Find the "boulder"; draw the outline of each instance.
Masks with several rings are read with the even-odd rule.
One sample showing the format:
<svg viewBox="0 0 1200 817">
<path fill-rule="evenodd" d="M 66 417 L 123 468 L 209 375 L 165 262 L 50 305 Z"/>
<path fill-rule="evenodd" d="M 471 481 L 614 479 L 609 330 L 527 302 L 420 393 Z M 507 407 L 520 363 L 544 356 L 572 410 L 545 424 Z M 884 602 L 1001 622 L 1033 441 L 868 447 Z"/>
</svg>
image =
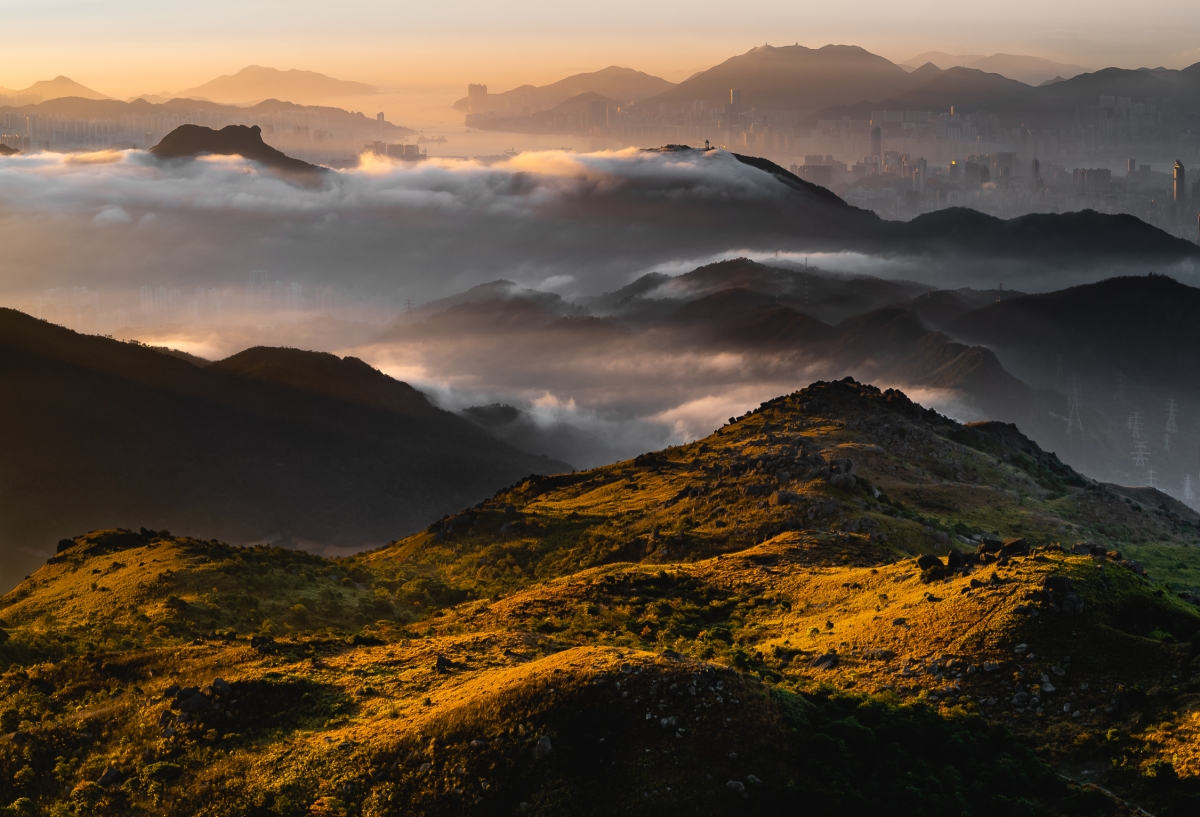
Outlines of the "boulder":
<svg viewBox="0 0 1200 817">
<path fill-rule="evenodd" d="M 99 786 L 106 788 L 115 785 L 120 781 L 122 776 L 118 769 L 110 765 L 105 768 L 105 769 L 96 782 Z"/>
<path fill-rule="evenodd" d="M 1060 603 L 1061 610 L 1064 614 L 1073 615 L 1081 614 L 1084 608 L 1084 603 L 1081 597 L 1073 591 L 1065 594 Z"/>
<path fill-rule="evenodd" d="M 739 781 L 733 780 L 729 780 L 726 785 L 729 790 L 738 793 L 743 793 L 745 790 L 745 784 Z"/>
<path fill-rule="evenodd" d="M 1043 581 L 1043 587 L 1047 590 L 1057 593 L 1065 593 L 1070 592 L 1073 588 L 1072 580 L 1068 576 L 1055 574 L 1046 576 Z"/>
<path fill-rule="evenodd" d="M 768 501 L 770 505 L 775 506 L 794 504 L 801 502 L 802 498 L 800 494 L 782 489 L 771 494 Z"/>
<path fill-rule="evenodd" d="M 195 714 L 207 708 L 210 704 L 208 698 L 197 692 L 197 693 L 181 701 L 179 707 L 182 712 L 189 714 Z"/>
<path fill-rule="evenodd" d="M 1000 550 L 1000 557 L 1009 557 L 1019 555 L 1026 555 L 1030 552 L 1028 546 L 1024 538 L 1012 538 L 1004 541 Z"/>
<path fill-rule="evenodd" d="M 808 662 L 809 668 L 822 669 L 833 669 L 838 665 L 839 659 L 836 652 L 831 652 L 815 657 Z"/>
<path fill-rule="evenodd" d="M 930 554 L 924 554 L 917 557 L 916 562 L 917 566 L 922 570 L 929 570 L 935 568 L 942 567 L 943 563 L 938 557 Z"/>
<path fill-rule="evenodd" d="M 856 485 L 856 479 L 852 474 L 844 473 L 830 475 L 829 482 L 832 487 L 843 490 L 852 490 Z"/>
<path fill-rule="evenodd" d="M 534 749 L 534 754 L 535 758 L 539 758 L 544 757 L 551 753 L 553 746 L 548 736 L 542 736 L 539 739 Z"/>
<path fill-rule="evenodd" d="M 228 696 L 232 691 L 231 685 L 228 682 L 221 678 L 215 678 L 212 684 L 212 687 L 215 693 L 222 696 Z"/>
</svg>

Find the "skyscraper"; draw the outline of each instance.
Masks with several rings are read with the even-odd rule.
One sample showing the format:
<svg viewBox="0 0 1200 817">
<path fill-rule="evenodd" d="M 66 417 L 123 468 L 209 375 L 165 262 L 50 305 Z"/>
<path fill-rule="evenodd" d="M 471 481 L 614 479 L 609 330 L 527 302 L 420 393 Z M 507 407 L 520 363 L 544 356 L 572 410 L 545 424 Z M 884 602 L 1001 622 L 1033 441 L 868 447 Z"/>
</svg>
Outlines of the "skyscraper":
<svg viewBox="0 0 1200 817">
<path fill-rule="evenodd" d="M 882 148 L 882 127 L 876 126 L 871 129 L 871 165 L 874 172 L 881 172 L 882 168 L 883 149 Z"/>
<path fill-rule="evenodd" d="M 468 110 L 477 112 L 487 109 L 487 101 L 488 93 L 486 84 L 468 84 Z"/>
<path fill-rule="evenodd" d="M 1185 187 L 1186 179 L 1185 169 L 1181 162 L 1176 160 L 1174 166 L 1174 184 L 1173 193 L 1174 201 L 1178 204 L 1184 203 L 1187 199 L 1187 192 Z"/>
</svg>

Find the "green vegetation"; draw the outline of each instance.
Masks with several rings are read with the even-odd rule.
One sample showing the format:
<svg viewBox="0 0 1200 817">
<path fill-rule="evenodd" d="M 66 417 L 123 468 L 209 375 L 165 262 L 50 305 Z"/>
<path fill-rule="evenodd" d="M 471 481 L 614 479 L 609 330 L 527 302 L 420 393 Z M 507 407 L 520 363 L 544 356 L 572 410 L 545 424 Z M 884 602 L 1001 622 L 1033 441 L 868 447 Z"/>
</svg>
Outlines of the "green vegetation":
<svg viewBox="0 0 1200 817">
<path fill-rule="evenodd" d="M 771 402 L 702 441 L 589 472 L 526 480 L 407 539 L 350 559 L 329 559 L 279 548 L 240 548 L 153 531 L 102 531 L 75 538 L 0 604 L 0 815 L 241 815 L 261 817 L 501 814 L 823 813 L 1124 815 L 1131 807 L 1082 783 L 1095 782 L 1165 817 L 1194 813 L 1200 790 L 1200 614 L 1174 592 L 1144 579 L 1127 557 L 1146 562 L 1155 581 L 1189 582 L 1196 552 L 1182 507 L 1150 510 L 1070 475 L 1011 428 L 960 427 L 913 405 L 902 395 L 846 382 L 822 384 Z M 980 560 L 967 537 L 1019 535 L 1026 544 Z M 856 479 L 833 482 L 829 462 L 853 459 Z M 974 563 L 960 570 L 943 564 L 951 548 L 969 551 Z M 1110 554 L 1069 552 L 1083 537 L 1106 546 Z"/>
</svg>

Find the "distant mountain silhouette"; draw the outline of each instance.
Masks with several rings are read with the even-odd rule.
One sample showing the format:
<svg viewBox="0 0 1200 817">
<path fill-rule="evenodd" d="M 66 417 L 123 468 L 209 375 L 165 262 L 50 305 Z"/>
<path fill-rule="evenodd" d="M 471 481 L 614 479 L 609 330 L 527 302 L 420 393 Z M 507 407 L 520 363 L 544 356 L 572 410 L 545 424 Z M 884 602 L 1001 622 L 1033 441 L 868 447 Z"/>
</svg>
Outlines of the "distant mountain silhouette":
<svg viewBox="0 0 1200 817">
<path fill-rule="evenodd" d="M 489 433 L 520 450 L 569 462 L 575 467 L 587 467 L 614 462 L 620 459 L 620 453 L 599 436 L 566 422 L 537 420 L 527 412 L 507 404 L 491 404 L 464 408 L 460 414 Z"/>
<path fill-rule="evenodd" d="M 110 99 L 105 95 L 86 87 L 65 76 L 60 75 L 52 80 L 44 80 L 36 82 L 27 88 L 19 90 L 5 89 L 0 89 L 0 93 L 15 96 L 31 96 L 40 97 L 42 101 L 70 97 L 97 100 Z"/>
<path fill-rule="evenodd" d="M 916 67 L 931 62 L 943 70 L 955 67 L 971 68 L 1000 75 L 1030 85 L 1038 85 L 1054 77 L 1069 77 L 1084 73 L 1088 70 L 1080 66 L 1027 55 L 1015 55 L 998 53 L 990 56 L 976 55 L 953 55 L 935 51 L 920 54 L 905 62 L 904 66 Z"/>
<path fill-rule="evenodd" d="M 5 145 L 0 144 L 0 156 L 6 156 L 18 154 L 22 151 Z"/>
<path fill-rule="evenodd" d="M 1193 317 L 1200 308 L 1200 291 L 1164 275 L 1118 277 L 1054 292 L 1007 299 L 961 315 L 946 323 L 946 331 L 965 343 L 982 344 L 994 350 L 1009 371 L 1037 388 L 1056 391 L 1056 399 L 1047 399 L 1037 435 L 1041 443 L 1055 448 L 1074 462 L 1085 464 L 1092 474 L 1127 485 L 1144 484 L 1152 467 L 1159 485 L 1180 497 L 1185 476 L 1194 475 L 1200 428 L 1196 421 L 1200 395 L 1200 331 Z M 1076 425 L 1066 423 L 1072 412 L 1068 395 L 1075 390 L 1081 402 Z M 1169 429 L 1169 406 L 1174 404 L 1178 423 Z M 1143 445 L 1141 462 L 1131 453 Z M 1140 415 L 1139 429 L 1134 428 L 1133 415 Z"/>
<path fill-rule="evenodd" d="M 1026 98 L 1022 93 L 1033 90 L 1027 84 L 999 75 L 972 68 L 952 67 L 943 71 L 928 63 L 909 76 L 921 80 L 920 86 L 895 97 L 860 102 L 853 105 L 828 108 L 813 114 L 813 119 L 827 119 L 848 116 L 854 118 L 870 118 L 872 110 L 917 110 L 939 112 L 948 111 L 950 105 L 967 110 L 986 109 L 1002 102 L 1009 104 L 1015 97 Z"/>
<path fill-rule="evenodd" d="M 740 89 L 743 109 L 786 109 L 808 114 L 824 108 L 893 96 L 913 88 L 915 82 L 905 70 L 885 59 L 856 46 L 832 45 L 811 49 L 798 45 L 779 47 L 766 45 L 755 48 L 696 75 L 674 87 L 645 101 L 645 105 L 689 106 L 695 100 L 704 100 L 710 108 L 720 108 L 730 101 L 730 88 Z"/>
<path fill-rule="evenodd" d="M 307 106 L 270 98 L 252 106 L 238 107 L 209 101 L 177 98 L 162 102 L 152 102 L 139 97 L 130 102 L 111 99 L 86 99 L 78 97 L 66 97 L 22 106 L 19 110 L 24 113 L 80 119 L 117 119 L 126 115 L 142 116 L 153 115 L 168 117 L 186 112 L 212 113 L 244 119 L 258 115 L 297 114 L 317 114 L 327 119 L 331 126 L 341 129 L 366 130 L 378 133 L 387 138 L 399 138 L 414 131 L 385 121 L 382 126 L 374 117 L 367 118 L 363 113 L 325 106 Z"/>
<path fill-rule="evenodd" d="M 378 93 L 379 89 L 369 84 L 336 79 L 316 72 L 293 69 L 285 71 L 273 68 L 251 65 L 231 75 L 223 75 L 201 85 L 181 91 L 177 96 L 206 99 L 214 101 L 236 103 L 257 101 L 267 99 L 282 99 L 295 102 L 319 100 L 341 97 L 370 95 Z"/>
<path fill-rule="evenodd" d="M 0 386 L 8 397 L 0 403 L 0 443 L 5 451 L 0 476 L 0 583 L 10 583 L 53 552 L 55 541 L 75 532 L 103 527 L 153 525 L 238 541 L 269 540 L 320 547 L 376 544 L 426 525 L 444 513 L 473 502 L 531 472 L 560 472 L 566 464 L 526 454 L 495 440 L 467 420 L 434 407 L 419 392 L 355 359 L 289 349 L 252 349 L 202 368 L 154 349 L 73 332 L 7 309 L 0 311 Z"/>
<path fill-rule="evenodd" d="M 1044 374 L 1056 365 L 1049 350 L 1065 355 L 1074 371 L 1128 371 L 1131 375 L 1138 372 L 1200 382 L 1200 326 L 1193 318 L 1200 310 L 1200 290 L 1163 275 L 1117 277 L 1094 283 L 1053 292 L 1012 298 L 964 314 L 949 325 L 955 336 L 1041 360 Z"/>
<path fill-rule="evenodd" d="M 867 250 L 969 255 L 975 258 L 1012 259 L 1023 258 L 1044 263 L 1054 259 L 1073 262 L 1088 257 L 1132 260 L 1200 258 L 1200 247 L 1189 241 L 1177 238 L 1128 214 L 1102 214 L 1091 210 L 1059 214 L 1033 214 L 1006 220 L 965 208 L 949 208 L 921 215 L 909 221 L 884 221 L 871 212 L 852 207 L 831 192 L 803 180 L 766 159 L 738 155 L 738 160 L 771 174 L 794 193 L 776 212 L 759 216 L 765 224 L 775 219 L 791 219 L 795 231 L 806 230 L 819 245 Z"/>
<path fill-rule="evenodd" d="M 617 100 L 589 91 L 574 96 L 548 109 L 522 116 L 510 117 L 484 115 L 480 117 L 471 116 L 468 121 L 474 127 L 487 130 L 500 130 L 506 132 L 550 132 L 558 127 L 556 120 L 563 115 L 587 115 L 593 102 L 603 102 L 613 110 L 621 104 Z"/>
<path fill-rule="evenodd" d="M 261 137 L 261 129 L 257 126 L 229 125 L 218 131 L 198 125 L 181 125 L 166 135 L 150 152 L 161 159 L 188 158 L 203 154 L 238 155 L 289 175 L 313 177 L 325 171 L 321 168 L 291 157 L 264 143 Z"/>
<path fill-rule="evenodd" d="M 576 74 L 545 86 L 523 85 L 502 93 L 490 93 L 488 99 L 502 112 L 506 111 L 510 99 L 517 105 L 516 115 L 525 115 L 523 108 L 528 108 L 528 114 L 552 108 L 569 99 L 585 93 L 594 93 L 613 100 L 618 104 L 636 102 L 664 91 L 674 86 L 671 82 L 633 69 L 616 66 L 610 66 L 599 71 Z M 468 101 L 465 97 L 453 103 L 456 109 L 467 110 Z"/>
</svg>

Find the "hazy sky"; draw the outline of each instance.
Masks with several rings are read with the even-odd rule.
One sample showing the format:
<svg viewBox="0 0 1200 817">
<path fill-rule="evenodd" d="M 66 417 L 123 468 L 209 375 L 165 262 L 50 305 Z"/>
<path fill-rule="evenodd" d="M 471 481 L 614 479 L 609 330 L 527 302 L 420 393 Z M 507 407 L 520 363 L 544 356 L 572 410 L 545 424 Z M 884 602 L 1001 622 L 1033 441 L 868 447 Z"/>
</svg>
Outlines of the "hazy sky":
<svg viewBox="0 0 1200 817">
<path fill-rule="evenodd" d="M 62 73 L 112 96 L 183 89 L 250 64 L 309 69 L 392 88 L 446 86 L 481 80 L 499 90 L 526 82 L 541 83 L 615 63 L 638 68 L 676 81 L 761 43 L 819 46 L 831 42 L 857 44 L 898 62 L 930 49 L 956 53 L 1027 53 L 1096 68 L 1110 65 L 1183 67 L 1200 60 L 1200 5 L 1193 0 L 1147 0 L 1134 6 L 1109 0 L 1064 0 L 1055 4 L 1026 0 L 981 4 L 927 0 L 859 0 L 851 4 L 763 0 L 752 3 L 611 0 L 589 4 L 535 0 L 398 3 L 375 0 L 253 0 L 209 0 L 201 5 L 145 0 L 0 0 L 4 39 L 0 86 L 18 88 Z"/>
</svg>

